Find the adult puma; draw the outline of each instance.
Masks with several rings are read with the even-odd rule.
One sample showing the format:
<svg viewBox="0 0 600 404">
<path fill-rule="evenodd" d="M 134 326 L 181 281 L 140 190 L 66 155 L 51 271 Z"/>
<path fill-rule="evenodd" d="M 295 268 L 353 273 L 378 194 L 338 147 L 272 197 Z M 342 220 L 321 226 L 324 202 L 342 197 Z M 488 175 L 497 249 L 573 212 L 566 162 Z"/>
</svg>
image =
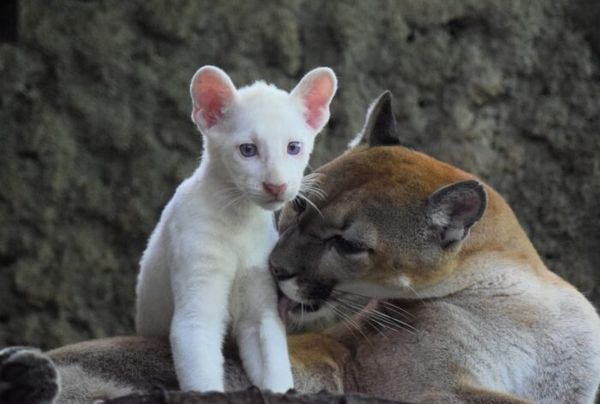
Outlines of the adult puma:
<svg viewBox="0 0 600 404">
<path fill-rule="evenodd" d="M 600 320 L 593 306 L 573 287 L 546 268 L 507 204 L 496 192 L 470 174 L 399 145 L 389 92 L 383 94 L 369 111 L 360 144 L 319 169 L 323 198 L 313 198 L 314 207 L 302 203 L 288 204 L 280 218 L 280 238 L 270 258 L 271 269 L 284 293 L 279 303 L 280 313 L 299 326 L 344 319 L 318 333 L 309 333 L 288 337 L 296 389 L 307 392 L 325 388 L 336 391 L 358 392 L 412 402 L 593 403 L 600 379 Z M 60 372 L 63 382 L 62 400 L 113 395 L 134 390 L 148 390 L 155 381 L 172 387 L 175 380 L 166 342 L 126 336 L 72 345 L 48 353 L 57 367 L 45 367 Z M 31 371 L 41 368 L 38 354 L 17 350 L 0 355 L 0 367 L 11 361 L 27 365 L 29 359 L 38 358 Z M 247 382 L 233 355 L 227 368 L 228 388 L 243 388 Z M 3 380 L 6 395 L 15 383 Z"/>
</svg>

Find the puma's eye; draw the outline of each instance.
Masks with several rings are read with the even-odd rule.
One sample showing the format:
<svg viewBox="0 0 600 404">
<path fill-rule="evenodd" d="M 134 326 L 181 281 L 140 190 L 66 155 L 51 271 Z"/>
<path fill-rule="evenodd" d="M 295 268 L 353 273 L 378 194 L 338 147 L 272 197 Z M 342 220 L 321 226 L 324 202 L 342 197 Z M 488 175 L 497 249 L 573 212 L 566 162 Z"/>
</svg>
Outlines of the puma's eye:
<svg viewBox="0 0 600 404">
<path fill-rule="evenodd" d="M 292 205 L 294 210 L 299 213 L 303 212 L 306 208 L 306 200 L 298 196 L 293 200 Z"/>
<path fill-rule="evenodd" d="M 353 254 L 357 254 L 367 252 L 369 251 L 369 248 L 363 244 L 359 242 L 348 240 L 340 236 L 335 236 L 330 239 L 333 245 L 339 253 L 348 255 Z"/>
<path fill-rule="evenodd" d="M 297 141 L 291 141 L 293 142 L 289 142 L 287 148 L 287 153 L 291 155 L 297 155 L 301 150 L 302 143 Z"/>
<path fill-rule="evenodd" d="M 239 148 L 241 155 L 245 157 L 252 157 L 256 155 L 258 150 L 256 145 L 251 143 L 240 144 Z"/>
</svg>

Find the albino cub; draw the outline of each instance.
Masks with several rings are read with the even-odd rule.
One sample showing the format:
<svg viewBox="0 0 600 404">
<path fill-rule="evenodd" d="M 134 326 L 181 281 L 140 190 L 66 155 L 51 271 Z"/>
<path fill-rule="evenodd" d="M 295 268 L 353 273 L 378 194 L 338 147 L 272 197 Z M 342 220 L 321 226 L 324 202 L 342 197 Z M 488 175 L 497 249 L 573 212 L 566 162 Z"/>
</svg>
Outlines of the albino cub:
<svg viewBox="0 0 600 404">
<path fill-rule="evenodd" d="M 276 290 L 268 270 L 268 256 L 278 237 L 272 212 L 299 194 L 303 175 L 317 134 L 329 120 L 329 106 L 337 87 L 336 76 L 330 68 L 317 68 L 308 73 L 290 94 L 261 81 L 237 90 L 228 76 L 215 66 L 205 66 L 198 70 L 192 79 L 190 91 L 193 103 L 192 119 L 203 134 L 204 152 L 199 168 L 180 185 L 165 208 L 142 257 L 137 289 L 137 306 L 136 325 L 138 334 L 144 336 L 169 336 L 177 375 L 182 390 L 224 391 L 223 339 L 228 327 L 237 342 L 241 359 L 251 381 L 261 388 L 282 392 L 294 387 L 284 328 L 278 316 Z"/>
</svg>

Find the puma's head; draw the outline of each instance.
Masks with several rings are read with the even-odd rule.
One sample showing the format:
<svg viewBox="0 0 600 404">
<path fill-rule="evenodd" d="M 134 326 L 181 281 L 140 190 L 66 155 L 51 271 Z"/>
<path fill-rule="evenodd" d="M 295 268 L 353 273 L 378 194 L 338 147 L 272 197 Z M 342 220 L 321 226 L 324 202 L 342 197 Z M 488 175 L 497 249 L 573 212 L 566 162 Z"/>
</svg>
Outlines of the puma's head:
<svg viewBox="0 0 600 404">
<path fill-rule="evenodd" d="M 329 105 L 336 91 L 337 85 L 336 76 L 330 68 L 317 68 L 306 74 L 290 93 L 260 81 L 237 90 L 225 72 L 215 66 L 205 66 L 198 70 L 192 79 L 190 90 L 193 104 L 192 119 L 204 135 L 206 151 L 205 158 L 218 161 L 231 186 L 235 197 L 246 197 L 265 209 L 273 210 L 281 208 L 285 202 L 294 199 L 300 190 L 303 174 L 312 151 L 315 138 L 329 119 Z"/>
<path fill-rule="evenodd" d="M 319 319 L 334 305 L 336 292 L 353 293 L 375 298 L 428 298 L 441 292 L 435 287 L 459 270 L 462 257 L 482 243 L 493 242 L 493 238 L 478 230 L 492 213 L 494 220 L 505 221 L 507 226 L 519 228 L 510 209 L 494 191 L 466 172 L 399 145 L 390 93 L 386 92 L 377 99 L 369 110 L 363 131 L 355 146 L 343 155 L 317 170 L 323 195 L 312 200 L 315 206 L 297 201 L 286 206 L 281 215 L 279 223 L 281 237 L 270 257 L 270 266 L 287 303 L 280 302 L 280 311 L 286 311 L 288 316 L 299 317 L 300 301 L 303 305 L 303 320 Z M 497 237 L 504 238 L 503 227 L 499 224 Z"/>
</svg>

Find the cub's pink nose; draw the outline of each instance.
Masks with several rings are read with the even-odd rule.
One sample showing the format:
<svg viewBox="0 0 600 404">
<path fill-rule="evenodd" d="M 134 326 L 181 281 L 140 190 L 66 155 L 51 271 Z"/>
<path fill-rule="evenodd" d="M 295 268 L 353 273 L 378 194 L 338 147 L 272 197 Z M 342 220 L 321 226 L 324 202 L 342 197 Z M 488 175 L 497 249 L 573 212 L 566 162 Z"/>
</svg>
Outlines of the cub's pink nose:
<svg viewBox="0 0 600 404">
<path fill-rule="evenodd" d="M 266 192 L 275 197 L 277 197 L 285 191 L 287 187 L 287 184 L 274 184 L 263 182 L 263 187 Z"/>
</svg>

